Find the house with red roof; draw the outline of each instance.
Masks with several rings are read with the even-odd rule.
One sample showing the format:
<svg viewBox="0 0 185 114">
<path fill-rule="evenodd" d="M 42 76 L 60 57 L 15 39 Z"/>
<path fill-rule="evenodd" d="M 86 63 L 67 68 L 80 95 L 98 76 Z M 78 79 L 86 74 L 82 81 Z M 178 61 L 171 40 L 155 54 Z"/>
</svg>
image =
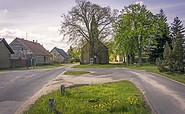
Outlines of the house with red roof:
<svg viewBox="0 0 185 114">
<path fill-rule="evenodd" d="M 13 50 L 15 54 L 12 57 L 12 59 L 19 59 L 24 60 L 22 59 L 27 59 L 27 65 L 29 66 L 33 66 L 46 64 L 50 64 L 51 62 L 51 54 L 40 44 L 34 41 L 29 41 L 22 38 L 15 38 L 10 44 L 10 45 Z"/>
<path fill-rule="evenodd" d="M 4 38 L 0 38 L 0 68 L 7 68 L 11 67 L 11 54 L 15 53 L 13 51 Z"/>
</svg>

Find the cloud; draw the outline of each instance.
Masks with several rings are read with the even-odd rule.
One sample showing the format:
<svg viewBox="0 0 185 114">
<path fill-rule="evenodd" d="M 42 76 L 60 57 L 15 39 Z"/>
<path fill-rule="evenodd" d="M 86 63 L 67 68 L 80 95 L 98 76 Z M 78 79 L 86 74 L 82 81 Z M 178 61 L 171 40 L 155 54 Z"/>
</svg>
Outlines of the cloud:
<svg viewBox="0 0 185 114">
<path fill-rule="evenodd" d="M 143 5 L 143 1 L 136 1 L 135 4 L 138 4 Z"/>
<path fill-rule="evenodd" d="M 0 37 L 6 38 L 9 39 L 14 39 L 16 37 L 25 37 L 26 33 L 26 32 L 18 30 L 19 29 L 9 29 L 3 28 L 5 29 L 0 30 Z"/>
<path fill-rule="evenodd" d="M 0 9 L 0 14 L 7 14 L 8 12 L 8 10 L 6 9 Z"/>
<path fill-rule="evenodd" d="M 47 28 L 49 30 L 47 31 L 58 33 L 60 28 L 61 27 L 56 27 L 58 26 L 54 27 L 56 26 L 51 26 Z"/>
<path fill-rule="evenodd" d="M 5 38 L 9 44 L 13 39 L 15 39 L 17 37 L 26 39 L 30 41 L 34 41 L 32 40 L 38 41 L 38 43 L 43 44 L 46 49 L 49 50 L 53 49 L 53 47 L 58 47 L 63 49 L 66 50 L 69 48 L 68 44 L 63 40 L 61 36 L 57 35 L 54 35 L 50 34 L 52 35 L 42 34 L 38 34 L 30 32 L 24 31 L 17 29 L 9 29 L 5 28 L 0 30 L 0 38 Z M 58 27 L 47 27 L 52 31 L 56 31 Z M 26 37 L 27 35 L 27 39 Z"/>
</svg>

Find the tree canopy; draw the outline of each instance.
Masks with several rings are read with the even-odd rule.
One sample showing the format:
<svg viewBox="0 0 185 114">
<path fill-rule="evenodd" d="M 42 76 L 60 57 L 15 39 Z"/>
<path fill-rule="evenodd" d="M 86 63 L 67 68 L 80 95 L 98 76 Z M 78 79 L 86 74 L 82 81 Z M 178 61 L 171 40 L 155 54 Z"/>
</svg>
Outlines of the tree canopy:
<svg viewBox="0 0 185 114">
<path fill-rule="evenodd" d="M 77 1 L 76 2 L 76 6 L 74 7 L 69 11 L 68 10 L 68 14 L 63 14 L 62 16 L 63 20 L 61 23 L 61 27 L 60 31 L 63 35 L 64 33 L 64 38 L 69 38 L 69 42 L 72 43 L 77 43 L 81 41 L 82 40 L 86 40 L 84 41 L 89 42 L 93 40 L 94 39 L 103 39 L 110 35 L 111 31 L 111 23 L 114 21 L 116 13 L 113 13 L 110 8 L 111 7 L 101 7 L 100 5 L 91 3 L 90 1 L 83 0 L 79 0 Z"/>
<path fill-rule="evenodd" d="M 147 9 L 145 5 L 137 4 L 131 4 L 133 5 L 125 6 L 116 24 L 115 25 L 115 40 L 117 47 L 118 52 L 120 51 L 124 52 L 125 55 L 134 56 L 135 56 L 136 52 L 138 55 L 140 65 L 142 65 L 142 51 L 146 48 L 150 41 L 151 42 L 152 42 L 151 38 L 153 37 L 153 34 L 155 30 L 155 16 Z"/>
</svg>

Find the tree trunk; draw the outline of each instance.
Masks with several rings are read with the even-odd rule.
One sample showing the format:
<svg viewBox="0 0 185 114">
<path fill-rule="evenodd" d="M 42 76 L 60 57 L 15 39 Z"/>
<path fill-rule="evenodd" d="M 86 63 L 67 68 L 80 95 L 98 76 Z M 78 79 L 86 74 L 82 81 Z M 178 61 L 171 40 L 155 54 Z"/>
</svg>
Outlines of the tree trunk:
<svg viewBox="0 0 185 114">
<path fill-rule="evenodd" d="M 138 54 L 139 64 L 141 67 L 143 65 L 142 60 L 142 56 L 141 45 L 138 50 Z"/>
<path fill-rule="evenodd" d="M 94 64 L 94 40 L 93 42 L 91 38 L 91 41 L 89 43 L 89 60 L 90 64 Z"/>
</svg>

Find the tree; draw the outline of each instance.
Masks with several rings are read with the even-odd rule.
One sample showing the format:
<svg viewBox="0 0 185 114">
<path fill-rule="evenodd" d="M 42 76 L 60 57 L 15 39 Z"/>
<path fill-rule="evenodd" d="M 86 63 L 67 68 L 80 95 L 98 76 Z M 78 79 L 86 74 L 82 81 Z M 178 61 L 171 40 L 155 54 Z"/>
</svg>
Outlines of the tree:
<svg viewBox="0 0 185 114">
<path fill-rule="evenodd" d="M 154 36 L 155 38 L 155 42 L 152 44 L 151 45 L 150 49 L 148 55 L 149 53 L 150 62 L 156 63 L 155 62 L 157 57 L 158 58 L 163 58 L 164 46 L 166 43 L 167 41 L 170 44 L 171 43 L 170 38 L 170 32 L 169 27 L 167 22 L 167 18 L 163 10 L 161 9 L 159 13 L 160 14 L 156 14 L 157 19 L 156 20 L 157 23 L 156 24 L 157 27 L 156 32 Z"/>
<path fill-rule="evenodd" d="M 117 46 L 117 50 L 122 51 L 128 56 L 131 57 L 135 56 L 136 52 L 138 54 L 139 62 L 140 65 L 142 65 L 142 53 L 145 47 L 147 47 L 148 43 L 153 41 L 151 39 L 154 33 L 155 29 L 155 18 L 153 14 L 148 10 L 147 10 L 145 5 L 136 4 L 132 4 L 132 5 L 127 6 L 122 10 L 122 14 L 120 15 L 118 20 L 115 25 L 115 30 L 116 34 L 115 37 L 115 41 Z"/>
<path fill-rule="evenodd" d="M 166 69 L 173 72 L 174 71 L 178 71 L 183 72 L 185 71 L 184 66 L 185 68 L 185 58 L 184 54 L 185 52 L 184 41 L 185 43 L 184 36 L 184 31 L 185 33 L 183 25 L 180 20 L 179 20 L 177 16 L 174 20 L 173 24 L 172 22 L 171 30 L 172 44 L 170 47 L 169 43 L 166 43 L 164 50 L 163 57 L 164 59 L 163 60 L 161 59 L 162 62 L 158 64 L 159 68 L 159 70 L 160 70 L 165 67 L 166 65 L 166 67 L 165 70 Z M 166 63 L 163 65 L 161 65 L 161 63 Z M 163 71 L 164 69 L 162 70 Z"/>
<path fill-rule="evenodd" d="M 71 62 L 80 62 L 80 53 L 81 53 L 79 48 L 77 48 L 70 46 L 70 47 L 67 52 L 70 57 Z"/>
<path fill-rule="evenodd" d="M 177 34 L 176 39 L 175 37 L 172 43 L 173 50 L 172 53 L 173 62 L 174 61 L 172 65 L 173 65 L 173 71 L 179 71 L 184 72 L 185 62 L 183 60 L 185 59 L 183 55 L 185 51 L 183 49 L 183 45 L 184 41 L 181 37 L 180 39 L 180 35 Z"/>
<path fill-rule="evenodd" d="M 104 39 L 110 35 L 111 35 L 111 23 L 114 21 L 116 13 L 113 13 L 109 7 L 102 7 L 98 5 L 85 0 L 80 0 L 79 2 L 78 0 L 76 6 L 71 9 L 72 10 L 67 13 L 69 14 L 63 14 L 62 19 L 63 17 L 62 25 L 61 23 L 61 28 L 60 32 L 64 34 L 64 38 L 69 38 L 69 42 L 78 44 L 80 40 L 86 40 L 86 42 L 90 44 L 90 58 L 94 58 L 94 42 L 95 44 L 97 40 L 101 40 Z"/>
<path fill-rule="evenodd" d="M 171 36 L 172 40 L 177 37 L 177 34 L 179 38 L 183 38 L 184 36 L 185 28 L 183 26 L 182 21 L 180 21 L 178 17 L 175 17 L 173 23 L 171 25 Z"/>
<path fill-rule="evenodd" d="M 114 49 L 115 45 L 114 41 L 108 41 L 110 42 L 106 42 L 105 44 L 108 49 L 109 53 L 109 60 L 111 61 L 117 58 L 115 57 L 117 56 L 116 54 L 115 47 Z"/>
<path fill-rule="evenodd" d="M 184 28 L 181 20 L 177 17 L 175 17 L 173 23 L 171 25 L 171 30 L 172 46 L 173 52 L 172 54 L 174 59 L 173 70 L 178 71 L 184 72 L 184 66 L 185 68 L 184 63 L 185 65 L 184 61 L 185 59 L 183 54 L 185 53 L 183 45 L 185 42 L 184 36 L 185 28 Z"/>
</svg>

